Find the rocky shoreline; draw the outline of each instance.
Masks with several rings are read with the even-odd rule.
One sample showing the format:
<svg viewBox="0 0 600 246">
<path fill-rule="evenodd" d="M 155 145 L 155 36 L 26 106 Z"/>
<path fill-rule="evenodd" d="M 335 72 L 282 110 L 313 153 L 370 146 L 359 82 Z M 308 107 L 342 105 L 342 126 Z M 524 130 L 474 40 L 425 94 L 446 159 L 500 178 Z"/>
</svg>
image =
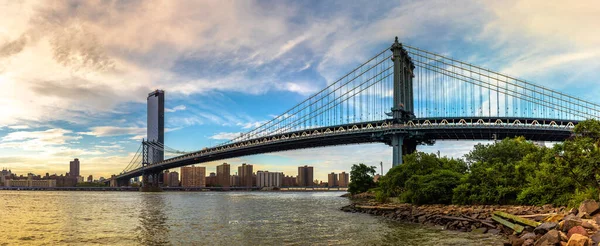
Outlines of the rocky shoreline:
<svg viewBox="0 0 600 246">
<path fill-rule="evenodd" d="M 432 226 L 441 226 L 445 229 L 465 232 L 485 234 L 486 233 L 504 235 L 507 239 L 506 245 L 520 246 L 539 245 L 556 245 L 583 246 L 600 245 L 600 204 L 593 200 L 586 200 L 578 208 L 569 210 L 565 207 L 553 207 L 552 205 L 538 206 L 473 205 L 469 206 L 447 205 L 424 205 L 418 206 L 410 204 L 378 203 L 371 199 L 353 199 L 353 203 L 341 208 L 342 211 L 354 213 L 364 213 L 376 216 L 381 216 L 394 221 L 417 223 Z M 508 216 L 508 219 L 499 218 L 499 215 Z"/>
</svg>

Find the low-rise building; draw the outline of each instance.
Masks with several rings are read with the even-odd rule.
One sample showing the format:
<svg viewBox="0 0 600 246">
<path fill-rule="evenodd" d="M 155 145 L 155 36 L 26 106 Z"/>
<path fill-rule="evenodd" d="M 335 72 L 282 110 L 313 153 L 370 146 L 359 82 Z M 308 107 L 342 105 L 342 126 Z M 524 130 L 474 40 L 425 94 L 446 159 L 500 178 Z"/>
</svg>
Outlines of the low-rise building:
<svg viewBox="0 0 600 246">
<path fill-rule="evenodd" d="M 281 187 L 282 185 L 283 173 L 281 172 L 258 171 L 257 171 L 257 175 L 256 173 L 257 179 L 257 187 Z"/>
<path fill-rule="evenodd" d="M 7 179 L 6 182 L 6 186 L 9 187 L 56 187 L 56 180 L 51 179 L 47 180 L 39 180 L 27 179 L 15 180 Z"/>
</svg>

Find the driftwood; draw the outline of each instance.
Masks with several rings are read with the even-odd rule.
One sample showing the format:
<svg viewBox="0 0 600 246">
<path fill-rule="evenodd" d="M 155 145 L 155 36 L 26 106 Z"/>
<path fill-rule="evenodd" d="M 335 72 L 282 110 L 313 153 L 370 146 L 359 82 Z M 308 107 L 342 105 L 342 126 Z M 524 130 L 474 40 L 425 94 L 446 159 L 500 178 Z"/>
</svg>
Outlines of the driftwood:
<svg viewBox="0 0 600 246">
<path fill-rule="evenodd" d="M 514 215 L 499 211 L 495 211 L 497 212 L 494 212 L 494 215 L 504 218 L 509 219 L 521 224 L 531 226 L 535 228 L 536 227 L 540 225 L 541 223 Z"/>
<path fill-rule="evenodd" d="M 540 216 L 549 216 L 556 215 L 556 213 L 546 213 L 544 214 L 540 214 L 524 215 L 515 215 L 522 218 L 534 218 Z"/>
<path fill-rule="evenodd" d="M 515 232 L 520 233 L 524 230 L 524 227 L 520 225 L 516 224 L 514 224 L 496 215 L 493 215 L 491 219 L 501 224 L 514 230 Z"/>
</svg>

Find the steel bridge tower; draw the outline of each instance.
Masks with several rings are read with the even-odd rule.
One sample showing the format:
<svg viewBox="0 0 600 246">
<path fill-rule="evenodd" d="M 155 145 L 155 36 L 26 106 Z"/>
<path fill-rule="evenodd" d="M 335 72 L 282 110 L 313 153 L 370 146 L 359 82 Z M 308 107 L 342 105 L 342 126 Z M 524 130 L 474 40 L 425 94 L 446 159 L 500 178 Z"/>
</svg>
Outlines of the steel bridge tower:
<svg viewBox="0 0 600 246">
<path fill-rule="evenodd" d="M 393 104 L 391 116 L 393 117 L 395 124 L 402 124 L 410 120 L 415 118 L 414 111 L 413 79 L 415 66 L 408 54 L 399 41 L 397 36 L 390 49 L 394 53 L 392 54 L 393 68 Z M 388 138 L 388 144 L 393 147 L 392 167 L 398 166 L 403 162 L 402 158 L 403 154 L 409 154 L 416 151 L 417 141 L 410 136 L 405 132 L 394 132 Z"/>
</svg>

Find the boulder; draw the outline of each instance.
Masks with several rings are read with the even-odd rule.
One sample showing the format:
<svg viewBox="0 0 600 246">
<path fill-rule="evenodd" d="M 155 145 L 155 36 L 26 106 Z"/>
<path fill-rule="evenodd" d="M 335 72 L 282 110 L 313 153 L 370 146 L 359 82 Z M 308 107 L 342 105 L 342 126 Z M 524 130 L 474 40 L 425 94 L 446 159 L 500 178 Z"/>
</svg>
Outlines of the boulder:
<svg viewBox="0 0 600 246">
<path fill-rule="evenodd" d="M 482 234 L 486 233 L 488 229 L 485 227 L 480 227 L 482 228 L 477 228 L 472 230 L 471 232 L 478 234 Z"/>
<path fill-rule="evenodd" d="M 525 233 L 519 237 L 525 240 L 531 239 L 535 240 L 537 236 L 536 235 L 535 233 L 527 232 L 529 233 Z"/>
<path fill-rule="evenodd" d="M 555 214 L 553 215 L 552 215 L 546 218 L 544 221 L 549 222 L 558 222 L 564 218 L 566 216 L 563 214 Z"/>
<path fill-rule="evenodd" d="M 509 240 L 512 246 L 522 246 L 524 244 L 525 240 L 516 236 L 517 235 L 510 235 L 509 238 Z"/>
<path fill-rule="evenodd" d="M 591 218 L 589 214 L 586 212 L 579 212 L 577 215 L 577 217 L 584 219 L 589 219 Z"/>
<path fill-rule="evenodd" d="M 563 233 L 565 232 L 559 231 L 560 236 L 560 240 L 566 243 L 568 240 L 567 234 Z"/>
<path fill-rule="evenodd" d="M 588 213 L 586 214 L 591 215 L 593 214 L 600 208 L 600 204 L 598 204 L 595 200 L 591 199 L 589 199 L 582 202 L 579 207 L 578 210 L 579 213 Z"/>
<path fill-rule="evenodd" d="M 582 227 L 586 228 L 587 229 L 594 230 L 598 230 L 598 226 L 597 226 L 595 221 L 591 220 L 583 220 L 582 223 Z"/>
<path fill-rule="evenodd" d="M 575 234 L 579 234 L 587 237 L 588 235 L 586 230 L 581 226 L 574 226 L 568 231 L 567 236 L 569 239 Z"/>
<path fill-rule="evenodd" d="M 595 234 L 590 237 L 590 238 L 593 242 L 593 245 L 599 245 L 600 243 L 600 232 L 596 232 Z"/>
<path fill-rule="evenodd" d="M 569 240 L 567 243 L 567 246 L 591 246 L 591 241 L 588 237 L 578 234 L 574 234 Z"/>
<path fill-rule="evenodd" d="M 565 232 L 569 231 L 572 227 L 576 226 L 580 226 L 582 223 L 581 217 L 580 219 L 579 217 L 569 214 L 571 215 L 566 216 L 562 222 L 563 224 L 561 228 L 561 230 Z"/>
<path fill-rule="evenodd" d="M 534 241 L 535 243 L 534 239 L 528 239 L 526 240 L 525 240 L 522 246 L 534 246 Z"/>
<path fill-rule="evenodd" d="M 551 230 L 556 228 L 558 224 L 554 222 L 544 222 L 533 230 L 534 233 L 538 234 L 542 234 L 542 235 Z"/>
<path fill-rule="evenodd" d="M 560 243 L 560 236 L 559 231 L 555 230 L 551 230 L 549 231 L 539 239 L 536 241 L 534 245 L 537 246 L 555 245 Z"/>
<path fill-rule="evenodd" d="M 579 214 L 578 213 L 578 209 L 577 208 L 573 208 L 569 210 L 568 214 L 573 215 Z"/>
</svg>

